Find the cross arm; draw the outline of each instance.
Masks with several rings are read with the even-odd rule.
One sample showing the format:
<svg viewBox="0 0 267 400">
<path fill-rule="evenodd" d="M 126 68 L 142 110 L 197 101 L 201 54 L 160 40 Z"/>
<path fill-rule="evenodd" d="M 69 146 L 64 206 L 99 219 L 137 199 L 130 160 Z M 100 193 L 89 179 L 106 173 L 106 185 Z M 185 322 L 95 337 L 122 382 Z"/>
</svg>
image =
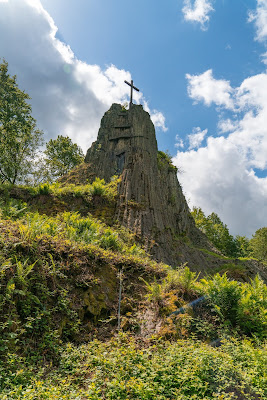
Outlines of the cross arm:
<svg viewBox="0 0 267 400">
<path fill-rule="evenodd" d="M 124 82 L 128 85 L 134 89 L 139 92 L 139 89 L 135 87 L 132 83 L 130 83 L 125 80 Z"/>
</svg>

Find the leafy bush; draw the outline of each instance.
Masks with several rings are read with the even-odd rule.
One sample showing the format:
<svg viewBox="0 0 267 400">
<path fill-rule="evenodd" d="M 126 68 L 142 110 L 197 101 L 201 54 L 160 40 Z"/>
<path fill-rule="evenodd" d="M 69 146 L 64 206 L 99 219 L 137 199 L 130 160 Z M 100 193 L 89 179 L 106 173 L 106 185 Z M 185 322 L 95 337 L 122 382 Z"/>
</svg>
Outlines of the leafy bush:
<svg viewBox="0 0 267 400">
<path fill-rule="evenodd" d="M 244 284 L 242 288 L 242 295 L 239 302 L 238 313 L 238 322 L 244 333 L 249 335 L 252 333 L 262 338 L 267 337 L 267 287 L 261 279 L 257 275 L 252 281 L 251 279 L 251 284 Z"/>
<path fill-rule="evenodd" d="M 222 399 L 227 400 L 241 399 L 252 400 L 266 398 L 267 390 L 265 371 L 267 366 L 266 346 L 256 346 L 248 341 L 227 340 L 219 350 L 196 341 L 190 341 L 180 340 L 175 343 L 164 342 L 160 340 L 153 340 L 151 344 L 144 346 L 125 334 L 121 334 L 105 344 L 97 340 L 77 347 L 70 343 L 62 348 L 58 367 L 54 370 L 50 368 L 40 370 L 35 374 L 32 367 L 19 364 L 17 370 L 13 367 L 8 371 L 9 381 L 2 393 L 2 400 L 33 399 L 70 399 L 145 400 L 153 399 L 202 400 Z"/>
<path fill-rule="evenodd" d="M 207 294 L 211 301 L 215 306 L 217 311 L 221 317 L 225 320 L 230 321 L 233 326 L 235 326 L 237 322 L 238 308 L 241 297 L 242 291 L 241 285 L 238 281 L 230 281 L 225 273 L 222 277 L 217 273 L 213 278 L 208 280 L 206 279 L 201 280 L 205 294 Z"/>
<path fill-rule="evenodd" d="M 248 335 L 255 335 L 261 338 L 267 337 L 267 315 L 266 311 L 267 307 L 267 287 L 261 279 L 257 276 L 250 283 L 242 283 L 228 279 L 226 273 L 222 276 L 217 274 L 211 279 L 202 279 L 201 281 L 203 290 L 214 306 L 223 321 L 230 322 L 232 326 L 237 326 L 244 333 Z"/>
</svg>

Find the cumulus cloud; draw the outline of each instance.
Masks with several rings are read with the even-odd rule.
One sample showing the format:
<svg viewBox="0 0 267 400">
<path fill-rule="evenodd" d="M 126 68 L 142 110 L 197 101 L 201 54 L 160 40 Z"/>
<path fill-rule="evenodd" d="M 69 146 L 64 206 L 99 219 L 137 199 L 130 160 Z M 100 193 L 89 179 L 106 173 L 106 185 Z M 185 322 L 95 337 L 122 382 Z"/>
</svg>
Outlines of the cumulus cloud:
<svg viewBox="0 0 267 400">
<path fill-rule="evenodd" d="M 188 95 L 197 102 L 203 101 L 209 107 L 213 102 L 218 106 L 224 106 L 225 108 L 232 109 L 234 108 L 234 103 L 232 97 L 234 91 L 231 87 L 230 82 L 225 80 L 219 80 L 214 78 L 212 70 L 211 68 L 202 74 L 198 75 L 185 74 L 188 81 Z"/>
<path fill-rule="evenodd" d="M 257 2 L 256 9 L 252 11 L 253 10 L 249 11 L 248 16 L 248 22 L 254 22 L 256 30 L 256 35 L 255 39 L 260 42 L 265 44 L 265 48 L 266 46 L 267 32 L 267 0 L 257 0 Z M 263 63 L 267 65 L 267 52 L 266 52 L 261 55 L 262 61 Z"/>
<path fill-rule="evenodd" d="M 267 0 L 257 0 L 257 6 L 255 11 L 250 11 L 248 21 L 250 22 L 254 22 L 256 27 L 256 39 L 259 41 L 265 41 L 267 38 Z"/>
<path fill-rule="evenodd" d="M 197 127 L 193 128 L 193 133 L 188 135 L 189 143 L 189 150 L 196 148 L 199 148 L 203 141 L 208 131 L 207 129 L 201 130 L 201 128 L 200 127 Z"/>
<path fill-rule="evenodd" d="M 231 88 L 229 82 L 219 87 L 219 92 L 235 93 L 229 106 L 229 99 L 226 95 L 223 101 L 218 101 L 217 95 L 208 95 L 210 80 L 204 80 L 203 93 L 199 90 L 195 95 L 198 101 L 202 100 L 207 106 L 213 101 L 226 109 L 234 108 L 240 112 L 239 116 L 233 115 L 232 119 L 221 120 L 219 126 L 227 135 L 207 138 L 207 145 L 194 149 L 192 145 L 187 151 L 179 151 L 174 159 L 174 163 L 186 172 L 179 178 L 187 195 L 191 200 L 191 206 L 201 206 L 206 213 L 217 212 L 230 229 L 233 234 L 245 234 L 249 236 L 262 226 L 267 226 L 267 178 L 257 176 L 255 170 L 267 170 L 267 99 L 265 94 L 267 90 L 267 74 L 263 73 L 245 79 L 238 88 Z M 226 88 L 225 92 L 222 88 Z"/>
<path fill-rule="evenodd" d="M 210 19 L 210 18 L 209 14 L 214 10 L 212 6 L 212 0 L 194 0 L 193 5 L 191 0 L 184 0 L 184 6 L 182 10 L 182 11 L 184 15 L 184 20 L 192 22 L 196 22 L 200 24 L 202 30 L 206 30 L 207 29 L 207 25 Z"/>
<path fill-rule="evenodd" d="M 10 0 L 5 4 L 0 0 L 0 37 L 4 38 L 0 43 L 0 54 L 9 62 L 9 73 L 17 75 L 19 87 L 25 90 L 32 98 L 31 102 L 34 116 L 37 120 L 39 128 L 44 130 L 46 139 L 53 138 L 59 134 L 68 135 L 85 150 L 91 145 L 92 141 L 96 139 L 101 117 L 113 102 L 126 103 L 129 97 L 129 89 L 123 80 L 131 80 L 131 73 L 112 65 L 102 70 L 98 65 L 88 64 L 76 58 L 71 48 L 66 44 L 57 38 L 57 28 L 52 18 L 44 8 L 39 0 Z M 151 113 L 158 127 L 166 131 L 164 115 L 156 110 Z M 144 102 L 143 94 L 139 92 L 134 94 L 134 101 L 139 102 Z"/>
</svg>

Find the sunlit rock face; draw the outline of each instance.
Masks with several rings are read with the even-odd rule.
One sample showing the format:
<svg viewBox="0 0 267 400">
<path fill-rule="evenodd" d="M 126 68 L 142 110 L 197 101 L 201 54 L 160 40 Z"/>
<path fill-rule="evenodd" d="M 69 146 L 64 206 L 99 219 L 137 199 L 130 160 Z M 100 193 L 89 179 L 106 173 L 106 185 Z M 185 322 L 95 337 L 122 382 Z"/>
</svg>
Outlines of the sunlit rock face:
<svg viewBox="0 0 267 400">
<path fill-rule="evenodd" d="M 121 180 L 115 218 L 122 225 L 128 228 L 137 235 L 156 259 L 174 265 L 186 261 L 182 248 L 185 244 L 185 237 L 194 244 L 209 247 L 206 237 L 196 228 L 178 180 L 176 168 L 163 157 L 159 156 L 154 127 L 149 115 L 140 105 L 134 105 L 128 110 L 123 109 L 120 104 L 113 104 L 102 118 L 97 140 L 87 152 L 85 160 L 89 167 L 91 180 L 98 176 L 108 182 L 114 175 L 121 175 Z"/>
</svg>

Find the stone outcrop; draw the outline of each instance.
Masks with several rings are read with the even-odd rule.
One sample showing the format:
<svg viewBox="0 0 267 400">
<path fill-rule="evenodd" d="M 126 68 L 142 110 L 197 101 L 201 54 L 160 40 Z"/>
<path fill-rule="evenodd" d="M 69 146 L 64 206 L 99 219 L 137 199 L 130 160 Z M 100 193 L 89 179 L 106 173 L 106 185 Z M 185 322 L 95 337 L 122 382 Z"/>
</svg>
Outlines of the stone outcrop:
<svg viewBox="0 0 267 400">
<path fill-rule="evenodd" d="M 177 170 L 163 153 L 158 151 L 154 126 L 148 113 L 139 105 L 134 105 L 128 110 L 124 110 L 120 104 L 113 104 L 110 110 L 106 112 L 102 119 L 97 140 L 87 152 L 85 161 L 88 165 L 90 180 L 99 177 L 107 182 L 115 175 L 121 175 L 121 180 L 115 218 L 124 226 L 133 231 L 145 244 L 149 252 L 158 260 L 174 265 L 178 264 L 185 260 L 180 251 L 180 246 L 186 240 L 195 245 L 207 248 L 212 248 L 205 236 L 197 229 L 177 178 Z"/>
<path fill-rule="evenodd" d="M 120 175 L 121 179 L 118 189 L 118 197 L 115 206 L 110 210 L 108 223 L 118 223 L 128 228 L 135 233 L 138 240 L 145 245 L 146 249 L 155 260 L 164 262 L 175 267 L 187 262 L 190 269 L 202 273 L 227 272 L 228 276 L 235 279 L 246 280 L 258 274 L 267 281 L 266 267 L 262 264 L 255 260 L 248 260 L 230 259 L 224 256 L 210 244 L 207 238 L 195 225 L 177 177 L 177 172 L 170 159 L 162 152 L 158 152 L 154 126 L 148 113 L 143 110 L 142 106 L 132 105 L 131 110 L 125 110 L 120 104 L 113 104 L 109 111 L 103 116 L 97 139 L 87 152 L 85 162 L 60 179 L 61 184 L 84 184 L 94 181 L 97 176 L 107 182 L 115 175 Z"/>
</svg>

